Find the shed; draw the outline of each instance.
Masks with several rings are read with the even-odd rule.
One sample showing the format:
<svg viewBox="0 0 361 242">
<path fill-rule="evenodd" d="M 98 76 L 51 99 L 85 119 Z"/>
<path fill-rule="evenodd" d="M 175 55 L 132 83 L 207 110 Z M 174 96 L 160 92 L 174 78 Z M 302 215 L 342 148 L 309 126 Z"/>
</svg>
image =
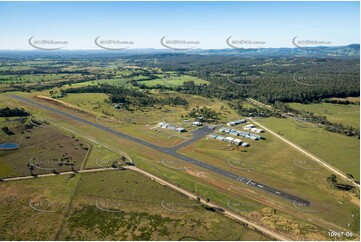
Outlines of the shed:
<svg viewBox="0 0 361 242">
<path fill-rule="evenodd" d="M 225 132 L 226 128 L 223 127 L 218 130 L 220 132 Z"/>
<path fill-rule="evenodd" d="M 234 131 L 229 132 L 230 135 L 238 136 L 238 132 Z"/>
<path fill-rule="evenodd" d="M 255 133 L 263 133 L 265 131 L 261 129 L 256 129 Z"/>
<path fill-rule="evenodd" d="M 252 132 L 256 132 L 257 130 L 257 128 L 252 128 L 250 129 Z"/>
<path fill-rule="evenodd" d="M 166 123 L 165 123 L 161 125 L 161 128 L 165 128 L 164 129 L 168 127 L 170 125 Z"/>
<path fill-rule="evenodd" d="M 226 137 L 224 140 L 225 142 L 232 143 L 232 141 L 235 139 L 231 137 Z"/>
<path fill-rule="evenodd" d="M 259 138 L 254 136 L 250 136 L 250 139 L 253 140 L 259 140 Z"/>
<path fill-rule="evenodd" d="M 181 133 L 181 132 L 185 132 L 187 131 L 183 128 L 179 127 L 180 128 L 176 128 L 175 130 Z"/>
<path fill-rule="evenodd" d="M 262 136 L 258 135 L 251 134 L 253 135 L 250 135 L 259 139 L 262 139 Z"/>
<path fill-rule="evenodd" d="M 172 125 L 168 125 L 167 128 L 168 129 L 172 130 L 176 130 L 177 128 L 177 127 Z"/>
<path fill-rule="evenodd" d="M 225 133 L 229 133 L 230 131 L 230 129 L 226 128 L 224 130 Z"/>
<path fill-rule="evenodd" d="M 207 136 L 211 137 L 209 138 L 216 139 L 218 135 L 214 134 L 211 134 Z"/>
<path fill-rule="evenodd" d="M 242 128 L 246 130 L 252 130 L 250 129 L 255 128 L 257 127 L 252 124 L 248 124 L 250 125 L 246 125 Z"/>
<path fill-rule="evenodd" d="M 217 136 L 216 139 L 219 140 L 223 141 L 225 138 L 224 136 Z"/>
<path fill-rule="evenodd" d="M 244 142 L 240 145 L 244 147 L 248 147 L 250 145 L 248 143 Z"/>
<path fill-rule="evenodd" d="M 239 145 L 243 142 L 239 139 L 234 139 L 232 142 L 232 144 Z"/>
<path fill-rule="evenodd" d="M 245 138 L 245 136 L 251 134 L 248 132 L 238 131 L 238 133 L 240 136 L 244 136 Z"/>
<path fill-rule="evenodd" d="M 196 126 L 200 126 L 203 124 L 201 122 L 197 121 L 196 121 L 192 123 L 192 125 Z"/>
</svg>

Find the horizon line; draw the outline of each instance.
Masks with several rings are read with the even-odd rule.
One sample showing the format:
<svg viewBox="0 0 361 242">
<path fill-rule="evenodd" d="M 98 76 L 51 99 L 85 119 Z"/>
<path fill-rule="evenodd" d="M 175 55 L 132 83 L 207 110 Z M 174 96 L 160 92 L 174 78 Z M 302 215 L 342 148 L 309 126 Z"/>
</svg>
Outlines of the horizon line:
<svg viewBox="0 0 361 242">
<path fill-rule="evenodd" d="M 185 50 L 180 50 L 164 48 L 154 48 L 150 47 L 138 48 L 130 48 L 119 50 L 111 50 L 98 48 L 96 49 L 68 49 L 64 48 L 53 50 L 46 50 L 31 48 L 33 49 L 0 49 L 0 51 L 49 51 L 53 52 L 66 51 L 101 51 L 118 52 L 122 52 L 138 50 L 150 50 L 171 51 L 181 52 L 192 51 L 201 50 L 205 51 L 210 50 L 245 50 L 266 49 L 300 49 L 321 48 L 325 48 L 346 47 L 352 45 L 360 45 L 360 43 L 350 43 L 352 44 L 340 45 L 327 45 L 314 46 L 302 47 L 302 48 L 294 46 L 290 47 L 267 47 L 245 48 L 196 48 Z"/>
</svg>

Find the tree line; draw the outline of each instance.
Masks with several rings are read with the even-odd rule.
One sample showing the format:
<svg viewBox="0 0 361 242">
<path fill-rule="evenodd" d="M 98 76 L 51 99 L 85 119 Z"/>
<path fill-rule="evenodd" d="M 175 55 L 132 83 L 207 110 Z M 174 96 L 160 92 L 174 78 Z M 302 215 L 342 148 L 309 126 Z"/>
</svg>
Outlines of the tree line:
<svg viewBox="0 0 361 242">
<path fill-rule="evenodd" d="M 182 98 L 178 96 L 173 97 L 159 98 L 147 93 L 134 89 L 130 88 L 118 87 L 112 85 L 106 84 L 101 84 L 97 86 L 93 85 L 79 88 L 69 88 L 63 91 L 66 93 L 104 93 L 109 95 L 108 100 L 112 103 L 122 103 L 125 107 L 129 107 L 131 105 L 138 107 L 151 106 L 156 105 L 163 105 L 178 106 L 180 105 L 187 106 L 188 104 L 187 100 Z"/>
</svg>

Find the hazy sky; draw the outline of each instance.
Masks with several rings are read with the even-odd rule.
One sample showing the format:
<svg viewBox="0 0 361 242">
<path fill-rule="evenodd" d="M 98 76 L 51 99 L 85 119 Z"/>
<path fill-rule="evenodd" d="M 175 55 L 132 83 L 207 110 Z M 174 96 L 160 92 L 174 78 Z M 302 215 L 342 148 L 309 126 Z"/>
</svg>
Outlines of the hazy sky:
<svg viewBox="0 0 361 242">
<path fill-rule="evenodd" d="M 98 35 L 103 39 L 135 41 L 131 48 L 165 48 L 160 44 L 160 40 L 164 35 L 168 39 L 199 41 L 197 48 L 229 48 L 226 43 L 226 39 L 232 35 L 232 39 L 241 40 L 264 41 L 259 47 L 293 47 L 291 40 L 297 35 L 299 39 L 310 40 L 330 41 L 334 45 L 346 45 L 360 42 L 360 10 L 359 2 L 0 2 L 0 49 L 34 49 L 28 44 L 28 40 L 32 35 L 35 39 L 58 40 L 68 42 L 64 49 L 100 49 L 94 44 L 94 40 Z"/>
</svg>

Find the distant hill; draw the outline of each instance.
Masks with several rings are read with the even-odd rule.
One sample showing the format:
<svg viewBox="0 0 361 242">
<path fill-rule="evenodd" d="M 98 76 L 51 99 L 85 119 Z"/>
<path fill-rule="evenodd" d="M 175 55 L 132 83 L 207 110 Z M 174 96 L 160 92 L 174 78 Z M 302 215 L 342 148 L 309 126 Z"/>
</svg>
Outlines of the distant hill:
<svg viewBox="0 0 361 242">
<path fill-rule="evenodd" d="M 247 57 L 293 57 L 360 57 L 360 44 L 351 44 L 346 46 L 331 46 L 333 47 L 325 46 L 314 47 L 296 48 L 265 48 L 243 49 L 234 49 L 230 48 L 224 49 L 193 49 L 184 51 L 165 49 L 154 49 L 150 48 L 144 49 L 131 49 L 119 51 L 99 50 L 62 50 L 50 51 L 28 50 L 24 51 L 18 50 L 0 50 L 0 57 L 15 57 L 38 56 L 57 57 L 61 56 L 74 57 L 86 56 L 93 57 L 104 57 L 108 56 L 110 57 L 136 55 L 147 55 L 168 53 L 173 54 L 189 54 L 212 55 L 227 55 Z"/>
<path fill-rule="evenodd" d="M 312 56 L 317 57 L 325 57 L 329 56 L 340 57 L 349 57 L 353 56 L 358 57 L 360 56 L 360 44 L 352 44 L 347 46 L 329 47 L 321 46 L 317 47 L 297 48 L 267 48 L 245 49 L 232 49 L 210 50 L 197 50 L 189 51 L 189 53 L 206 54 L 214 54 L 244 56 L 250 57 L 263 56 L 301 56 L 308 57 Z"/>
</svg>

